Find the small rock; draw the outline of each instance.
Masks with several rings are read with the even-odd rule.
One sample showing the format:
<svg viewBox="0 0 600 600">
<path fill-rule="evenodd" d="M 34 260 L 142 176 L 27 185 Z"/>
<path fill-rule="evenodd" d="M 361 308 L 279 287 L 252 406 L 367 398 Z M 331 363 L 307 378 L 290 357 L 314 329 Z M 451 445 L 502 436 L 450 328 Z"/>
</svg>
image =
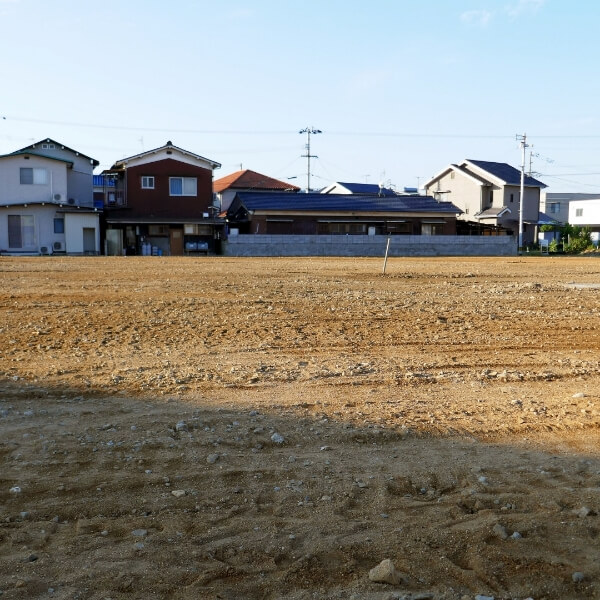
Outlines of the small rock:
<svg viewBox="0 0 600 600">
<path fill-rule="evenodd" d="M 215 454 L 217 453 L 208 455 L 206 461 L 210 464 L 214 464 L 219 458 L 219 454 Z"/>
<path fill-rule="evenodd" d="M 175 490 L 171 491 L 171 494 L 177 498 L 178 498 L 182 497 L 186 495 L 186 491 L 185 490 L 177 489 L 179 490 Z"/>
<path fill-rule="evenodd" d="M 34 562 L 38 560 L 38 556 L 34 554 L 30 554 L 27 558 L 27 562 Z"/>
<path fill-rule="evenodd" d="M 134 549 L 139 551 L 140 550 L 144 549 L 145 546 L 144 545 L 142 542 L 136 542 L 134 545 Z"/>
<path fill-rule="evenodd" d="M 271 441 L 277 444 L 283 444 L 285 440 L 283 436 L 278 433 L 273 433 L 271 437 Z"/>
<path fill-rule="evenodd" d="M 493 533 L 498 537 L 501 539 L 505 540 L 509 537 L 505 527 L 498 523 L 493 527 Z"/>
<path fill-rule="evenodd" d="M 522 535 L 517 531 L 515 531 L 510 537 L 513 539 L 521 539 L 522 537 Z"/>
<path fill-rule="evenodd" d="M 181 421 L 177 423 L 175 427 L 175 430 L 179 432 L 184 431 L 188 431 L 188 427 L 185 421 Z"/>
<path fill-rule="evenodd" d="M 578 392 L 580 393 L 575 393 L 572 397 L 572 398 L 577 399 L 586 397 L 586 394 L 582 392 Z"/>
<path fill-rule="evenodd" d="M 585 579 L 585 575 L 581 572 L 575 572 L 572 574 L 572 578 L 573 582 L 577 583 L 581 583 Z"/>
<path fill-rule="evenodd" d="M 476 595 L 474 600 L 494 600 L 496 599 L 492 596 L 482 595 L 477 594 L 479 595 Z"/>
<path fill-rule="evenodd" d="M 18 486 L 14 486 L 9 489 L 9 492 L 13 494 L 17 494 L 21 493 L 22 489 Z"/>
<path fill-rule="evenodd" d="M 583 507 L 576 511 L 575 510 L 575 514 L 580 518 L 584 518 L 591 515 L 592 511 L 588 508 L 587 507 Z"/>
<path fill-rule="evenodd" d="M 378 565 L 369 571 L 369 580 L 378 583 L 387 583 L 393 585 L 399 585 L 402 581 L 401 574 L 397 571 L 393 563 L 390 559 L 385 559 Z"/>
<path fill-rule="evenodd" d="M 137 529 L 132 531 L 132 535 L 135 537 L 146 537 L 148 533 L 146 529 Z"/>
</svg>

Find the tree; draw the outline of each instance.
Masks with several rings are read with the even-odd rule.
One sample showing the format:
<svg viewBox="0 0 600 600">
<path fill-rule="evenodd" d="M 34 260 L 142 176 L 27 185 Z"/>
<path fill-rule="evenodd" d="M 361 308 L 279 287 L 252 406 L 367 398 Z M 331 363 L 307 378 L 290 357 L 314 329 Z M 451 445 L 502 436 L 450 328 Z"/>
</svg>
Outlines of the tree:
<svg viewBox="0 0 600 600">
<path fill-rule="evenodd" d="M 567 241 L 563 244 L 563 248 L 566 253 L 573 254 L 578 254 L 594 246 L 591 237 L 591 233 L 590 229 L 586 227 L 572 226 L 567 223 L 561 230 L 561 234 Z"/>
</svg>

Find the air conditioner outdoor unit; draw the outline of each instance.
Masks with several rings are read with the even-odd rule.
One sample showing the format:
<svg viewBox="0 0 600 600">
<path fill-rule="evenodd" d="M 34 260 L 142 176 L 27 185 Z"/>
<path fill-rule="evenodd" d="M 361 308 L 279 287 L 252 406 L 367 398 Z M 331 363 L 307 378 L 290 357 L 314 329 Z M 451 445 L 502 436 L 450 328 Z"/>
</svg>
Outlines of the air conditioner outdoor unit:
<svg viewBox="0 0 600 600">
<path fill-rule="evenodd" d="M 67 202 L 68 202 L 69 205 L 74 205 L 75 203 L 75 199 L 71 198 L 69 198 Z"/>
<path fill-rule="evenodd" d="M 65 249 L 65 247 L 64 242 L 60 241 L 55 241 L 53 244 L 53 250 L 56 251 L 64 251 Z"/>
<path fill-rule="evenodd" d="M 57 193 L 53 195 L 53 197 L 55 201 L 60 201 L 62 197 L 61 194 Z"/>
<path fill-rule="evenodd" d="M 41 246 L 40 249 L 40 253 L 43 255 L 47 255 L 51 254 L 50 248 L 47 246 Z"/>
</svg>

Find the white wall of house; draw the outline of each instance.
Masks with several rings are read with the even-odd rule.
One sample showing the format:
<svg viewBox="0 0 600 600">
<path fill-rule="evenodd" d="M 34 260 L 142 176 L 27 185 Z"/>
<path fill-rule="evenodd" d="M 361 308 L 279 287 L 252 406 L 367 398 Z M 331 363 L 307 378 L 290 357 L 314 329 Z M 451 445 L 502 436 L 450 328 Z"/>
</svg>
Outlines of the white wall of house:
<svg viewBox="0 0 600 600">
<path fill-rule="evenodd" d="M 569 217 L 568 221 L 571 225 L 584 226 L 594 229 L 600 229 L 600 198 L 598 199 L 578 200 L 574 200 L 569 203 Z"/>
<path fill-rule="evenodd" d="M 94 167 L 94 160 L 84 156 L 78 152 L 50 140 L 43 142 L 37 143 L 31 148 L 31 152 L 58 159 L 71 162 L 72 166 L 66 171 L 68 195 L 66 200 L 71 199 L 79 206 L 93 206 L 93 189 L 91 183 Z"/>
<path fill-rule="evenodd" d="M 55 233 L 54 224 L 54 219 L 62 219 L 63 215 L 57 212 L 57 207 L 52 205 L 34 205 L 28 206 L 0 207 L 0 252 L 19 253 L 40 253 L 42 246 L 52 250 L 55 243 L 65 246 L 65 233 Z M 9 234 L 9 221 L 13 227 L 19 227 L 20 221 L 20 230 L 16 236 L 12 235 L 12 243 Z"/>
<path fill-rule="evenodd" d="M 0 161 L 0 205 L 21 204 L 27 202 L 51 202 L 55 197 L 60 196 L 57 200 L 67 202 L 67 164 L 59 161 L 31 155 L 27 158 L 23 155 L 4 156 Z M 35 169 L 35 183 L 22 184 L 20 176 L 22 168 Z"/>
<path fill-rule="evenodd" d="M 70 254 L 96 253 L 100 253 L 100 238 L 99 213 L 65 213 L 65 230 L 66 252 Z"/>
</svg>

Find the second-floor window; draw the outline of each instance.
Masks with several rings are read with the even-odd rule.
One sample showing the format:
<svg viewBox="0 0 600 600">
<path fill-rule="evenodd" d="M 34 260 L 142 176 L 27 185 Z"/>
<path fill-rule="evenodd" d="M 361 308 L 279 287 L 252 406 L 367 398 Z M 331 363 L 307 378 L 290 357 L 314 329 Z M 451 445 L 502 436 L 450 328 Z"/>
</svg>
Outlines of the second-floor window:
<svg viewBox="0 0 600 600">
<path fill-rule="evenodd" d="M 197 179 L 194 177 L 169 177 L 169 188 L 171 196 L 197 196 Z"/>
<path fill-rule="evenodd" d="M 556 213 L 560 212 L 560 203 L 551 203 L 550 205 L 549 203 L 550 212 L 552 213 Z"/>
<path fill-rule="evenodd" d="M 154 189 L 155 185 L 155 180 L 154 176 L 142 176 L 141 179 L 141 185 L 142 189 Z"/>
<path fill-rule="evenodd" d="M 583 215 L 583 208 L 577 208 L 575 212 L 575 216 L 578 217 L 582 217 Z"/>
<path fill-rule="evenodd" d="M 45 184 L 48 182 L 48 178 L 46 169 L 42 168 L 20 168 L 20 184 Z"/>
</svg>

